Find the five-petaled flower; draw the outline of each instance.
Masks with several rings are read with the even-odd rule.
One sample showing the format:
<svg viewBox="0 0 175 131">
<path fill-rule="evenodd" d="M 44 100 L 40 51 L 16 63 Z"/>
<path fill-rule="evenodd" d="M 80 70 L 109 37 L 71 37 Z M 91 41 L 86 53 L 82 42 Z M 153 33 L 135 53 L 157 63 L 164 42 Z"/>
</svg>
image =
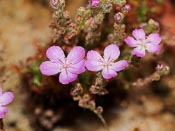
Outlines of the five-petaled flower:
<svg viewBox="0 0 175 131">
<path fill-rule="evenodd" d="M 88 70 L 92 71 L 97 72 L 102 70 L 102 75 L 105 79 L 109 79 L 113 78 L 117 76 L 117 72 L 118 72 L 126 68 L 128 64 L 126 60 L 121 60 L 117 62 L 115 62 L 118 58 L 120 54 L 120 51 L 117 45 L 112 44 L 108 46 L 107 46 L 104 51 L 104 57 L 103 57 L 96 51 L 90 50 L 92 51 L 88 51 L 87 55 L 87 59 L 85 64 Z"/>
<path fill-rule="evenodd" d="M 8 92 L 2 93 L 2 88 L 0 88 L 0 119 L 1 119 L 7 114 L 8 110 L 7 106 L 6 108 L 5 106 L 13 101 L 14 97 L 14 96 L 12 92 Z"/>
<path fill-rule="evenodd" d="M 159 44 L 160 44 L 161 40 L 161 38 L 158 33 L 153 33 L 148 36 L 146 36 L 145 31 L 142 29 L 136 29 L 134 30 L 133 30 L 132 34 L 134 37 L 135 38 L 128 36 L 125 40 L 125 41 L 130 47 L 134 47 L 136 48 L 132 51 L 132 55 L 136 55 L 138 57 L 144 57 L 145 55 L 145 51 L 147 50 L 148 52 L 155 53 L 160 51 L 161 47 Z"/>
<path fill-rule="evenodd" d="M 51 46 L 51 47 L 47 49 L 46 54 L 47 58 L 51 61 L 47 61 L 43 62 L 40 66 L 40 69 L 41 73 L 47 76 L 54 75 L 60 72 L 59 79 L 60 83 L 64 84 L 68 84 L 73 81 L 77 79 L 78 74 L 80 74 L 84 72 L 85 70 L 85 60 L 83 59 L 85 56 L 85 52 L 84 48 L 83 48 L 79 46 L 74 47 L 69 53 L 67 57 L 68 58 L 66 58 L 64 53 L 62 49 L 58 46 Z"/>
<path fill-rule="evenodd" d="M 94 7 L 98 6 L 100 4 L 100 0 L 91 0 L 91 6 Z"/>
</svg>

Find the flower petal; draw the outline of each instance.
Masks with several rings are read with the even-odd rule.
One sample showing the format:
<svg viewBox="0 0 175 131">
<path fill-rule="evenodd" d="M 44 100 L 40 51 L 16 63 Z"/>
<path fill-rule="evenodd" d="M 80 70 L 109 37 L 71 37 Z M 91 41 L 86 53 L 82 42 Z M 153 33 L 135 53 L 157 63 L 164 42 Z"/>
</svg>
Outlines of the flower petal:
<svg viewBox="0 0 175 131">
<path fill-rule="evenodd" d="M 161 38 L 159 34 L 157 33 L 152 33 L 154 34 L 150 34 L 147 38 L 147 39 L 149 42 L 149 43 L 157 45 L 160 44 L 161 40 Z"/>
<path fill-rule="evenodd" d="M 133 30 L 132 34 L 136 39 L 137 40 L 144 40 L 145 38 L 145 31 L 142 29 L 136 29 L 134 30 Z"/>
<path fill-rule="evenodd" d="M 6 107 L 0 107 L 0 119 L 4 117 L 8 112 L 8 108 Z"/>
<path fill-rule="evenodd" d="M 61 65 L 58 63 L 54 63 L 50 61 L 46 61 L 42 63 L 39 68 L 40 68 L 41 73 L 47 76 L 54 75 L 58 73 L 59 71 L 60 73 L 60 69 Z"/>
<path fill-rule="evenodd" d="M 81 46 L 77 46 L 73 48 L 69 53 L 67 57 L 67 60 L 71 61 L 73 64 L 80 62 L 85 56 L 85 52 L 84 48 L 81 47 Z"/>
<path fill-rule="evenodd" d="M 109 79 L 113 78 L 117 76 L 117 72 L 113 70 L 110 66 L 106 67 L 102 70 L 102 75 L 105 79 Z"/>
<path fill-rule="evenodd" d="M 7 92 L 3 93 L 0 97 L 0 106 L 6 105 L 12 102 L 14 98 L 14 96 L 12 92 Z"/>
<path fill-rule="evenodd" d="M 119 55 L 120 55 L 120 51 L 117 45 L 113 44 L 111 44 L 107 46 L 104 51 L 104 58 L 106 61 L 110 60 L 114 60 L 118 59 Z"/>
<path fill-rule="evenodd" d="M 102 69 L 103 68 L 102 65 L 102 61 L 103 59 L 100 54 L 96 51 L 90 50 L 92 51 L 88 51 L 87 55 L 87 59 L 85 63 L 87 69 L 91 71 L 98 71 Z"/>
<path fill-rule="evenodd" d="M 58 46 L 51 46 L 51 47 L 47 49 L 46 54 L 49 59 L 53 62 L 57 62 L 58 63 L 59 62 L 60 63 L 64 62 L 65 56 L 63 50 Z"/>
<path fill-rule="evenodd" d="M 126 60 L 122 60 L 117 62 L 116 62 L 112 64 L 112 69 L 113 69 L 118 72 L 119 71 L 123 70 L 128 66 L 128 62 Z"/>
<path fill-rule="evenodd" d="M 137 43 L 137 41 L 132 37 L 128 36 L 125 40 L 125 41 L 127 44 L 128 45 L 131 47 L 136 47 Z"/>
<path fill-rule="evenodd" d="M 145 51 L 144 47 L 140 46 L 136 47 L 132 52 L 132 55 L 136 55 L 138 57 L 144 57 L 145 55 Z"/>
<path fill-rule="evenodd" d="M 59 82 L 63 84 L 68 84 L 73 81 L 76 80 L 78 75 L 76 74 L 74 74 L 68 71 L 65 70 L 61 72 L 59 78 Z"/>
<path fill-rule="evenodd" d="M 150 44 L 145 45 L 147 46 L 147 51 L 153 53 L 159 52 L 161 48 L 161 46 L 160 45 Z"/>
<path fill-rule="evenodd" d="M 75 64 L 72 64 L 68 69 L 69 72 L 76 74 L 80 74 L 84 72 L 85 70 L 85 60 L 81 60 L 81 61 Z"/>
<path fill-rule="evenodd" d="M 0 97 L 2 94 L 2 88 L 0 86 Z"/>
</svg>

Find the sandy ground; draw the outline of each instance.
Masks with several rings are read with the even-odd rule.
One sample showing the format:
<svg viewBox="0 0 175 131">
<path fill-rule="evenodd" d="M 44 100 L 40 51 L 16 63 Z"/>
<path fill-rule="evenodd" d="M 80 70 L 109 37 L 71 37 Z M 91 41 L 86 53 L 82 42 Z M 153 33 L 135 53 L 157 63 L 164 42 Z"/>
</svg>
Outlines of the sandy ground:
<svg viewBox="0 0 175 131">
<path fill-rule="evenodd" d="M 9 125 L 6 125 L 9 131 L 31 131 L 27 117 L 24 113 L 22 102 L 24 97 L 18 89 L 20 88 L 19 81 L 20 83 L 18 76 L 15 72 L 10 70 L 13 64 L 18 64 L 19 66 L 19 61 L 25 61 L 26 58 L 34 54 L 34 50 L 33 43 L 36 42 L 44 43 L 48 41 L 50 37 L 50 31 L 48 27 L 50 20 L 51 15 L 49 10 L 39 5 L 30 3 L 25 0 L 1 0 L 0 3 L 0 49 L 4 51 L 1 54 L 2 59 L 0 66 L 6 65 L 6 70 L 2 76 L 1 79 L 6 76 L 8 76 L 7 81 L 3 85 L 3 90 L 8 90 L 9 89 L 15 91 L 15 99 L 13 103 L 9 107 L 9 112 L 4 121 L 8 121 Z M 17 127 L 13 129 L 13 125 Z"/>
<path fill-rule="evenodd" d="M 1 0 L 0 3 L 0 59 L 1 57 L 0 65 L 0 69 L 2 66 L 6 66 L 5 71 L 2 72 L 5 74 L 0 74 L 0 78 L 2 79 L 6 76 L 8 76 L 8 80 L 2 85 L 4 90 L 13 90 L 15 94 L 15 99 L 13 103 L 9 107 L 9 112 L 5 119 L 6 126 L 9 131 L 32 131 L 32 128 L 30 127 L 27 115 L 29 113 L 25 112 L 22 102 L 25 96 L 18 90 L 20 87 L 19 83 L 20 83 L 18 76 L 15 72 L 10 70 L 13 64 L 19 64 L 19 61 L 24 61 L 28 56 L 32 56 L 34 54 L 34 50 L 33 43 L 36 42 L 43 44 L 49 42 L 51 35 L 50 30 L 48 27 L 50 21 L 51 15 L 51 11 L 47 8 L 35 3 L 28 2 L 27 0 Z M 135 102 L 130 103 L 128 107 L 119 110 L 114 108 L 111 112 L 113 112 L 113 117 L 111 123 L 109 123 L 110 129 L 112 131 L 137 131 L 139 129 L 138 131 L 174 131 L 175 129 L 175 119 L 173 115 L 167 112 L 163 113 L 159 113 L 162 109 L 162 100 L 151 96 L 147 96 L 143 105 L 140 105 Z M 81 121 L 76 121 L 82 126 L 84 126 L 87 131 L 104 131 L 104 129 L 98 125 L 94 124 L 90 125 Z M 76 129 L 69 129 L 67 128 L 63 129 L 58 128 L 54 131 L 73 131 Z"/>
</svg>

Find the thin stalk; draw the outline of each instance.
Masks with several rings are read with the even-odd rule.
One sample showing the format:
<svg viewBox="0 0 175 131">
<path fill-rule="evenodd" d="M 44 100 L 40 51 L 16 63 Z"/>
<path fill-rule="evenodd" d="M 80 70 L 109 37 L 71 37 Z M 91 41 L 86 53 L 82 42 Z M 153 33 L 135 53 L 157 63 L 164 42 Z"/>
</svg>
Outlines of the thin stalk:
<svg viewBox="0 0 175 131">
<path fill-rule="evenodd" d="M 3 119 L 0 119 L 0 131 L 5 131 L 4 128 Z"/>
<path fill-rule="evenodd" d="M 128 62 L 130 64 L 131 64 L 133 56 L 132 53 L 129 57 Z"/>
<path fill-rule="evenodd" d="M 96 110 L 92 110 L 97 116 L 103 124 L 106 130 L 106 131 L 110 131 L 106 122 L 101 113 L 100 115 Z"/>
</svg>

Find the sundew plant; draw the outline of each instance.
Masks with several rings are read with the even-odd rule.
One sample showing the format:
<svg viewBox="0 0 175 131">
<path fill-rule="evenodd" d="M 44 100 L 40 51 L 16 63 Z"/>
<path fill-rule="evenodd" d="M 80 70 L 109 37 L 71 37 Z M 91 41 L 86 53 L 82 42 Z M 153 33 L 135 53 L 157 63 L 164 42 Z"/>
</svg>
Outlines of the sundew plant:
<svg viewBox="0 0 175 131">
<path fill-rule="evenodd" d="M 104 109 L 103 104 L 99 105 L 97 98 L 103 99 L 110 94 L 115 94 L 116 88 L 121 88 L 126 92 L 130 92 L 136 87 L 144 88 L 144 86 L 150 84 L 151 82 L 160 80 L 162 75 L 167 75 L 169 71 L 169 66 L 161 59 L 163 54 L 163 41 L 160 32 L 159 24 L 155 19 L 147 18 L 147 14 L 137 14 L 138 19 L 133 22 L 132 18 L 128 17 L 134 8 L 131 1 L 119 0 L 89 0 L 84 7 L 79 7 L 73 19 L 65 8 L 66 4 L 66 0 L 50 0 L 50 6 L 53 10 L 53 15 L 50 27 L 52 30 L 52 40 L 44 47 L 38 45 L 37 47 L 38 51 L 35 56 L 29 59 L 28 67 L 24 74 L 30 74 L 30 79 L 33 79 L 28 84 L 32 91 L 42 96 L 49 90 L 48 95 L 54 99 L 54 106 L 50 104 L 50 107 L 58 108 L 59 100 L 71 97 L 80 107 L 92 111 L 101 121 L 107 130 L 109 130 L 105 119 L 103 116 Z M 151 65 L 151 71 L 147 71 L 144 65 Z"/>
</svg>

